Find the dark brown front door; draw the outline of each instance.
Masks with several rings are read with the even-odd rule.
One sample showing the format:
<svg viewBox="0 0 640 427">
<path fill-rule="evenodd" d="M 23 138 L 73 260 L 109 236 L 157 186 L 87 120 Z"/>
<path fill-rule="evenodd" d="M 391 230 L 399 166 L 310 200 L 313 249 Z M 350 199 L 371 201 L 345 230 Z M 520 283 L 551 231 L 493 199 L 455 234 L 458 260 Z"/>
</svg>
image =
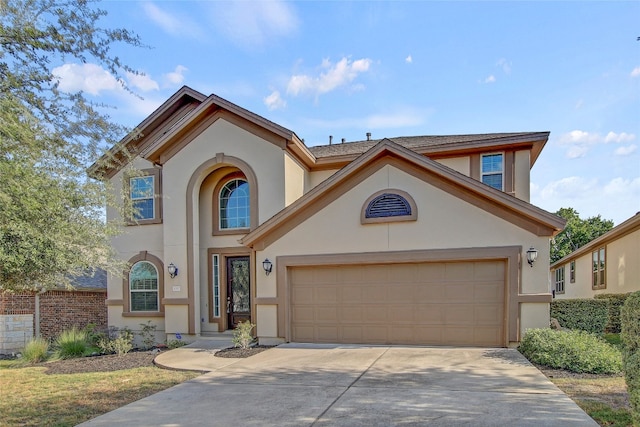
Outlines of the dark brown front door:
<svg viewBox="0 0 640 427">
<path fill-rule="evenodd" d="M 238 323 L 251 320 L 250 289 L 250 259 L 247 255 L 240 257 L 227 257 L 227 322 L 229 330 L 235 328 Z"/>
</svg>

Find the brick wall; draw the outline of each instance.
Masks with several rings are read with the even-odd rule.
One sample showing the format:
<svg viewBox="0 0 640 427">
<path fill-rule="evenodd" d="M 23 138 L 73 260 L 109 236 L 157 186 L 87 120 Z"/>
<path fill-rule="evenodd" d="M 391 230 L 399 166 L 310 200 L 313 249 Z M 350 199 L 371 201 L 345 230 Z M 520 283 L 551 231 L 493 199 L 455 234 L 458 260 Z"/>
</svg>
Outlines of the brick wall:
<svg viewBox="0 0 640 427">
<path fill-rule="evenodd" d="M 33 314 L 35 313 L 35 302 L 34 293 L 15 293 L 15 294 L 4 292 L 0 292 L 0 315 L 10 315 Z"/>
<path fill-rule="evenodd" d="M 40 333 L 43 338 L 54 338 L 64 330 L 70 329 L 74 326 L 80 328 L 84 328 L 87 324 L 92 323 L 96 324 L 98 330 L 107 329 L 107 307 L 105 303 L 106 297 L 106 292 L 70 291 L 49 291 L 40 295 Z"/>
</svg>

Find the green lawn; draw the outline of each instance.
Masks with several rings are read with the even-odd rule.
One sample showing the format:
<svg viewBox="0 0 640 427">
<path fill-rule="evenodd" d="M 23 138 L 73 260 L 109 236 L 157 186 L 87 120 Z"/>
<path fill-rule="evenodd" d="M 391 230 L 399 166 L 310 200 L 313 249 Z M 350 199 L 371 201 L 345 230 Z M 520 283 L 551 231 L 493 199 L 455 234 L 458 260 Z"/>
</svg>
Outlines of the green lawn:
<svg viewBox="0 0 640 427">
<path fill-rule="evenodd" d="M 119 371 L 55 375 L 46 375 L 44 367 L 20 367 L 13 361 L 0 361 L 0 385 L 2 383 L 0 403 L 0 426 L 72 426 L 200 375 L 199 373 L 166 370 L 155 367 L 146 367 Z"/>
</svg>

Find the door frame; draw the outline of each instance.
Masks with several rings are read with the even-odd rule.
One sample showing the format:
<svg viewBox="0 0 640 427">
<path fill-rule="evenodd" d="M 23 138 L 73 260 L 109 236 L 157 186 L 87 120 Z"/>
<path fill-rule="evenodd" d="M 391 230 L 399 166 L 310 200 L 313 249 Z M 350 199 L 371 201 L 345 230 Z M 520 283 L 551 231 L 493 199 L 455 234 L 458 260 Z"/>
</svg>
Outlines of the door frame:
<svg viewBox="0 0 640 427">
<path fill-rule="evenodd" d="M 249 322 L 252 322 L 251 309 L 251 304 L 253 300 L 251 293 L 251 261 L 250 256 L 240 255 L 242 256 L 229 256 L 225 257 L 226 265 L 226 290 L 227 294 L 225 302 L 225 305 L 233 307 L 234 303 L 232 297 L 233 284 L 231 281 L 230 269 L 231 263 L 235 260 L 243 260 L 243 262 L 248 261 L 248 273 L 249 287 L 248 291 L 249 303 L 248 311 L 249 317 Z M 227 328 L 231 330 L 234 325 L 233 319 L 235 312 L 233 314 L 229 311 L 227 311 Z M 240 313 L 247 313 L 245 312 L 237 312 Z"/>
<path fill-rule="evenodd" d="M 255 277 L 256 271 L 255 252 L 246 247 L 220 247 L 220 248 L 207 248 L 207 288 L 208 322 L 212 324 L 217 324 L 217 328 L 218 332 L 223 332 L 229 329 L 226 310 L 227 288 L 227 258 L 249 256 L 250 296 L 250 310 L 252 322 L 255 323 L 256 309 L 256 298 Z M 219 269 L 220 317 L 214 317 L 213 306 L 213 255 L 219 255 Z"/>
</svg>

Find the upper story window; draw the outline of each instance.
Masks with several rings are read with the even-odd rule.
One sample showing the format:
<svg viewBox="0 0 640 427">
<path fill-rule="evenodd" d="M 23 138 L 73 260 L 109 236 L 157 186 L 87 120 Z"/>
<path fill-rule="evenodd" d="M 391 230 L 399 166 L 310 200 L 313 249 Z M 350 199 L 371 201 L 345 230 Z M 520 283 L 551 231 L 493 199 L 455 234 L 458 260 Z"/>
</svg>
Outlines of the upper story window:
<svg viewBox="0 0 640 427">
<path fill-rule="evenodd" d="M 130 225 L 157 223 L 161 223 L 161 199 L 159 196 L 161 193 L 161 178 L 160 169 L 156 168 L 146 169 L 140 171 L 145 175 L 129 177 L 125 182 L 128 188 L 126 189 L 131 201 L 131 207 L 132 209 L 130 221 Z"/>
<path fill-rule="evenodd" d="M 235 178 L 228 181 L 221 189 L 219 195 L 219 230 L 244 229 L 250 227 L 250 203 L 249 184 L 245 179 L 239 178 Z"/>
<path fill-rule="evenodd" d="M 145 261 L 139 261 L 132 266 L 129 273 L 130 312 L 155 312 L 159 311 L 159 305 L 158 270 L 151 262 Z"/>
<path fill-rule="evenodd" d="M 606 288 L 606 268 L 605 249 L 604 247 L 592 252 L 592 289 L 601 289 Z"/>
<path fill-rule="evenodd" d="M 558 294 L 564 294 L 565 290 L 565 267 L 563 266 L 561 267 L 556 269 L 555 272 L 555 293 Z"/>
<path fill-rule="evenodd" d="M 496 153 L 494 154 L 485 154 L 481 156 L 481 181 L 486 184 L 492 187 L 502 191 L 504 187 L 503 180 L 503 172 L 504 170 L 503 153 Z"/>
<path fill-rule="evenodd" d="M 133 213 L 133 219 L 138 220 L 153 219 L 155 211 L 154 206 L 154 176 L 145 176 L 143 177 L 134 177 L 129 179 L 130 191 L 130 195 L 132 203 Z"/>
</svg>

